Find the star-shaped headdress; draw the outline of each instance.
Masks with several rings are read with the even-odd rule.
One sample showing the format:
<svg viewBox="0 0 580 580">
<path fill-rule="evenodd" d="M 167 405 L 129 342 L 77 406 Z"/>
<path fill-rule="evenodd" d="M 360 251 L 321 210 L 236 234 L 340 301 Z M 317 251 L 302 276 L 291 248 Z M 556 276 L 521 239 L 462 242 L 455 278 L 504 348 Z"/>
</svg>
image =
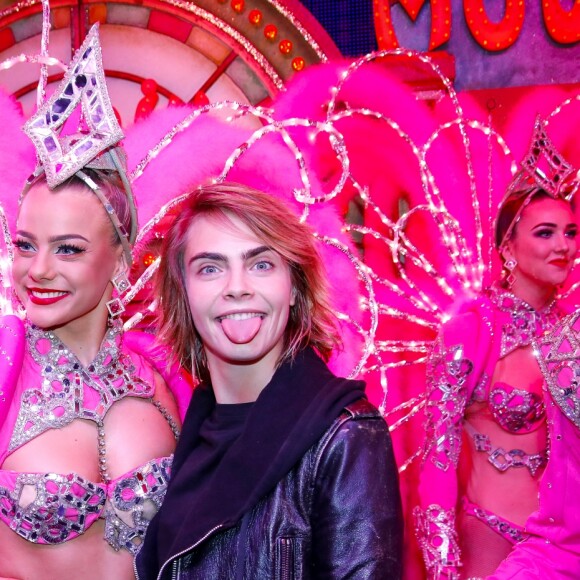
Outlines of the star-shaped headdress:
<svg viewBox="0 0 580 580">
<path fill-rule="evenodd" d="M 28 182 L 23 194 L 44 173 L 49 188 L 55 188 L 74 175 L 81 179 L 97 196 L 105 208 L 121 241 L 128 264 L 132 262 L 131 247 L 135 240 L 137 231 L 137 216 L 131 187 L 126 172 L 125 158 L 121 149 L 114 147 L 123 137 L 123 133 L 115 115 L 107 90 L 102 63 L 102 57 L 97 23 L 92 28 L 71 62 L 62 81 L 54 93 L 25 124 L 23 129 L 35 145 L 40 163 Z M 82 169 L 95 169 L 117 172 L 122 180 L 131 212 L 131 231 L 127 232 L 121 223 L 113 208 L 95 181 Z M 60 135 L 65 123 L 80 103 L 82 111 L 82 119 L 85 126 L 82 132 L 66 136 Z"/>
<path fill-rule="evenodd" d="M 521 167 L 512 180 L 500 205 L 500 210 L 507 200 L 517 194 L 524 199 L 508 228 L 498 248 L 500 252 L 511 237 L 514 229 L 520 218 L 523 211 L 538 191 L 542 191 L 554 199 L 571 200 L 580 187 L 580 174 L 562 155 L 553 144 L 546 133 L 544 121 L 539 116 L 535 122 L 533 134 L 527 154 L 521 163 Z"/>
</svg>

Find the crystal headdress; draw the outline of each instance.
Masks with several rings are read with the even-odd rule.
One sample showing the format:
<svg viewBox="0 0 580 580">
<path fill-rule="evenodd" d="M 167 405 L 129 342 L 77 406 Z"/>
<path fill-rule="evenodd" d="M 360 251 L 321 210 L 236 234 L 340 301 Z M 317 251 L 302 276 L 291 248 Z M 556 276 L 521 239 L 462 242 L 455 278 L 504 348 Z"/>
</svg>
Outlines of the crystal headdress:
<svg viewBox="0 0 580 580">
<path fill-rule="evenodd" d="M 505 204 L 509 199 L 519 198 L 523 200 L 507 229 L 498 247 L 500 253 L 510 239 L 515 227 L 519 221 L 523 211 L 540 190 L 555 199 L 570 201 L 577 192 L 580 186 L 580 178 L 579 173 L 560 153 L 551 141 L 547 134 L 544 121 L 538 116 L 535 122 L 533 134 L 526 157 L 522 160 L 520 169 L 516 174 L 506 191 L 505 195 L 500 204 L 498 215 Z"/>
<path fill-rule="evenodd" d="M 82 45 L 77 51 L 56 91 L 25 124 L 23 129 L 32 141 L 37 151 L 39 164 L 28 180 L 22 195 L 44 174 L 48 185 L 53 189 L 74 175 L 83 181 L 96 195 L 103 205 L 120 239 L 128 266 L 132 261 L 131 246 L 135 241 L 137 233 L 137 215 L 131 185 L 128 180 L 125 156 L 120 147 L 114 147 L 123 137 L 123 133 L 114 113 L 107 90 L 103 68 L 97 23 L 91 29 Z M 116 172 L 121 179 L 131 213 L 131 232 L 126 232 L 115 211 L 87 169 Z M 82 111 L 83 130 L 73 135 L 61 136 L 63 125 L 80 104 Z"/>
</svg>

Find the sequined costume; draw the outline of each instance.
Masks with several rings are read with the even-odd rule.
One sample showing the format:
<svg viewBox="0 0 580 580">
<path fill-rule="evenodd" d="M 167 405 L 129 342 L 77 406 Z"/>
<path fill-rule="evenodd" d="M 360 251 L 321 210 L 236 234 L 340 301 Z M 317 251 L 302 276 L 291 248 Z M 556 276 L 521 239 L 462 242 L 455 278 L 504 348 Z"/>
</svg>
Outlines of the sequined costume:
<svg viewBox="0 0 580 580">
<path fill-rule="evenodd" d="M 539 507 L 527 520 L 526 529 L 530 537 L 518 545 L 490 578 L 494 580 L 506 580 L 520 578 L 549 580 L 576 579 L 580 577 L 580 526 L 578 522 L 580 503 L 578 492 L 580 488 L 580 398 L 578 378 L 580 374 L 580 312 L 576 311 L 562 320 L 550 335 L 544 338 L 540 345 L 540 365 L 545 377 L 549 400 L 547 408 L 550 448 L 550 460 L 541 480 L 539 488 Z"/>
<path fill-rule="evenodd" d="M 500 472 L 526 468 L 532 476 L 547 463 L 546 452 L 528 454 L 519 449 L 508 450 L 496 445 L 487 435 L 479 433 L 465 418 L 466 412 L 472 404 L 485 405 L 494 421 L 504 430 L 515 434 L 532 432 L 545 422 L 544 405 L 537 395 L 499 382 L 491 384 L 495 366 L 502 359 L 520 347 L 530 345 L 535 338 L 554 326 L 563 314 L 555 303 L 540 314 L 507 291 L 493 286 L 486 295 L 466 306 L 464 311 L 444 325 L 432 353 L 428 367 L 428 381 L 426 437 L 419 490 L 420 504 L 414 511 L 416 532 L 430 578 L 457 578 L 461 565 L 460 539 L 456 527 L 456 517 L 459 510 L 475 517 L 512 544 L 521 540 L 526 536 L 521 528 L 461 496 L 466 492 L 459 489 L 457 473 L 461 451 L 467 436 L 472 438 L 475 451 L 488 454 L 488 461 Z"/>
<path fill-rule="evenodd" d="M 113 323 L 106 333 L 99 351 L 92 364 L 85 368 L 55 335 L 12 317 L 4 317 L 0 326 L 3 397 L 0 437 L 0 466 L 17 449 L 48 430 L 62 428 L 79 418 L 93 422 L 97 425 L 100 481 L 92 482 L 76 473 L 20 473 L 0 469 L 0 520 L 24 539 L 37 544 L 57 544 L 71 540 L 83 533 L 99 518 L 105 519 L 105 538 L 114 550 L 125 549 L 136 555 L 151 517 L 159 508 L 164 497 L 170 475 L 171 457 L 155 458 L 112 480 L 107 473 L 104 417 L 114 404 L 127 397 L 138 397 L 152 402 L 163 416 L 176 437 L 179 433 L 178 424 L 155 398 L 154 370 L 148 358 L 154 351 L 148 351 L 148 337 L 140 337 L 128 347 L 123 338 L 120 323 Z M 186 407 L 191 389 L 184 377 L 177 373 L 165 376 L 182 412 Z M 32 490 L 33 501 L 26 500 Z"/>
</svg>

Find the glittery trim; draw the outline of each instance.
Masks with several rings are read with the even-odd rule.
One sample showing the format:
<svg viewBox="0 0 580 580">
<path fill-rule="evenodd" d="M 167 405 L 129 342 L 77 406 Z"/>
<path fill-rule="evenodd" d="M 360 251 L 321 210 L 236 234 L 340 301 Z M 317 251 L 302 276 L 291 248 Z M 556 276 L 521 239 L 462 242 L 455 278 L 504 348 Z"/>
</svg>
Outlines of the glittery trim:
<svg viewBox="0 0 580 580">
<path fill-rule="evenodd" d="M 155 389 L 135 374 L 135 368 L 130 358 L 120 352 L 120 324 L 116 324 L 107 331 L 95 360 L 86 369 L 71 351 L 51 332 L 47 332 L 31 325 L 27 328 L 28 348 L 34 360 L 41 367 L 42 385 L 38 388 L 30 388 L 23 392 L 19 412 L 8 450 L 12 451 L 49 429 L 64 427 L 76 419 L 85 419 L 100 424 L 113 403 L 128 396 L 151 398 Z M 96 400 L 88 407 L 85 402 L 85 389 Z"/>
<path fill-rule="evenodd" d="M 466 381 L 473 371 L 473 363 L 468 359 L 464 357 L 463 348 L 459 345 L 447 348 L 444 346 L 442 337 L 439 337 L 428 365 L 427 376 L 429 386 L 429 391 L 425 409 L 427 419 L 425 427 L 426 433 L 424 456 L 424 461 L 428 460 L 441 470 L 446 471 L 451 467 L 457 467 L 462 443 L 462 422 L 467 402 Z"/>
<path fill-rule="evenodd" d="M 413 511 L 416 536 L 423 555 L 424 561 L 430 578 L 445 578 L 449 580 L 458 580 L 459 576 L 458 569 L 461 565 L 461 553 L 458 543 L 457 533 L 455 527 L 455 509 L 446 510 L 436 504 L 432 504 L 424 510 L 417 506 Z"/>
<path fill-rule="evenodd" d="M 502 330 L 500 359 L 518 348 L 532 344 L 533 340 L 553 328 L 564 314 L 555 301 L 554 301 L 541 311 L 536 311 L 528 304 L 511 293 L 493 285 L 488 291 L 488 296 L 497 309 L 509 315 L 509 321 L 503 324 Z"/>
<path fill-rule="evenodd" d="M 484 509 L 468 500 L 466 497 L 463 497 L 461 506 L 464 513 L 475 517 L 513 545 L 527 539 L 529 536 L 522 527 L 512 523 L 488 510 Z"/>
<path fill-rule="evenodd" d="M 286 7 L 276 0 L 265 0 L 269 3 L 289 21 L 299 31 L 301 35 L 313 49 L 322 62 L 326 62 L 328 58 L 314 39 L 302 25 L 292 12 L 286 9 Z"/>
<path fill-rule="evenodd" d="M 580 429 L 580 310 L 562 319 L 552 332 L 541 340 L 540 344 L 538 360 L 546 381 L 547 387 L 554 401 L 568 419 Z"/>
</svg>

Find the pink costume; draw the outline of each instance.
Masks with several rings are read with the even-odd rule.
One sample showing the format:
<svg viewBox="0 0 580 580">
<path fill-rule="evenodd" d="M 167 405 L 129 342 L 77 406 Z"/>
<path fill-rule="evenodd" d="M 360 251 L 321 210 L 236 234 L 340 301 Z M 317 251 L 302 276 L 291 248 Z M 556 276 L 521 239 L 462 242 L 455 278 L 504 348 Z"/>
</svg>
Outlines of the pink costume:
<svg viewBox="0 0 580 580">
<path fill-rule="evenodd" d="M 488 460 L 497 470 L 526 469 L 533 475 L 547 463 L 546 452 L 530 455 L 519 449 L 507 450 L 496 446 L 488 436 L 477 432 L 465 419 L 466 409 L 473 403 L 487 403 L 491 416 L 505 430 L 514 433 L 527 433 L 539 427 L 545 419 L 544 405 L 539 396 L 503 383 L 490 384 L 497 361 L 520 347 L 530 345 L 535 338 L 554 326 L 563 314 L 555 303 L 542 312 L 536 312 L 528 305 L 502 289 L 492 288 L 487 294 L 472 302 L 442 327 L 428 366 L 428 388 L 426 406 L 426 437 L 419 490 L 420 504 L 414 511 L 416 532 L 429 578 L 458 578 L 461 564 L 461 557 L 455 521 L 457 509 L 477 518 L 511 543 L 522 541 L 527 536 L 520 527 L 459 496 L 457 473 L 464 432 L 473 439 L 475 451 L 489 454 Z"/>
<path fill-rule="evenodd" d="M 523 543 L 519 543 L 490 578 L 494 580 L 503 580 L 520 578 L 549 580 L 580 579 L 580 401 L 579 394 L 580 360 L 580 312 L 577 311 L 563 319 L 549 336 L 543 339 L 540 345 L 540 364 L 546 381 L 550 460 L 541 480 L 539 491 L 539 508 L 527 520 L 525 528 L 529 536 Z"/>
<path fill-rule="evenodd" d="M 56 544 L 71 540 L 83 533 L 99 518 L 105 519 L 105 539 L 116 551 L 124 548 L 136 555 L 152 515 L 162 504 L 168 482 L 172 457 L 156 458 L 113 480 L 108 477 L 105 448 L 104 416 L 114 403 L 126 397 L 137 397 L 150 400 L 167 421 L 174 435 L 178 436 L 177 424 L 167 411 L 154 399 L 155 385 L 152 363 L 164 362 L 151 346 L 151 336 L 123 336 L 119 320 L 113 323 L 105 335 L 100 350 L 92 364 L 85 368 L 55 335 L 26 323 L 13 316 L 5 316 L 0 323 L 0 370 L 2 390 L 0 396 L 0 466 L 12 452 L 49 429 L 62 428 L 78 418 L 97 423 L 101 482 L 91 482 L 75 473 L 19 473 L 0 469 L 0 520 L 24 539 L 37 544 Z M 192 390 L 186 378 L 175 372 L 163 376 L 176 398 L 182 417 Z M 32 503 L 24 504 L 21 499 L 24 489 L 34 490 Z"/>
</svg>

